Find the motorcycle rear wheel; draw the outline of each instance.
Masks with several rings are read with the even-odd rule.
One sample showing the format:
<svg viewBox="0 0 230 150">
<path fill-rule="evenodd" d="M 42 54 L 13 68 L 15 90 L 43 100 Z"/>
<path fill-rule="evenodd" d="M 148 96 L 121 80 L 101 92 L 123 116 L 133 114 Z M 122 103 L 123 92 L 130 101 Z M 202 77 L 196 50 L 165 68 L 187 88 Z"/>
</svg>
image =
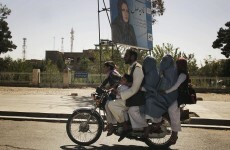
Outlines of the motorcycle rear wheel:
<svg viewBox="0 0 230 150">
<path fill-rule="evenodd" d="M 75 143 L 79 145 L 86 146 L 88 146 L 96 142 L 100 137 L 101 136 L 104 124 L 104 123 L 100 115 L 97 113 L 90 110 L 85 109 L 81 109 L 74 112 L 68 119 L 66 127 L 67 134 L 70 139 Z"/>
<path fill-rule="evenodd" d="M 169 119 L 165 118 L 163 118 L 163 122 L 162 126 L 165 126 L 167 130 L 167 135 L 165 137 L 161 138 L 148 138 L 143 141 L 152 149 L 161 149 L 168 148 L 170 146 L 169 141 L 172 135 L 172 132 L 170 123 Z"/>
</svg>

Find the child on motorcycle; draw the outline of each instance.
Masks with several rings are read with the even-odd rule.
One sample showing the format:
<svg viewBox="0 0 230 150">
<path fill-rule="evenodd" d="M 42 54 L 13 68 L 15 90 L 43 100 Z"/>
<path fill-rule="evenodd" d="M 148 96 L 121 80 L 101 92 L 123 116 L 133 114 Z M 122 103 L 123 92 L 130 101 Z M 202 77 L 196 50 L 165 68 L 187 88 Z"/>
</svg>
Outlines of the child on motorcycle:
<svg viewBox="0 0 230 150">
<path fill-rule="evenodd" d="M 132 84 L 133 79 L 131 78 L 133 77 L 127 74 L 124 74 L 121 79 L 120 82 L 120 83 L 117 88 L 112 89 L 110 96 L 115 98 L 112 100 L 121 99 L 120 92 L 121 92 L 128 89 Z M 112 124 L 108 124 L 108 131 L 107 136 L 109 136 L 113 134 L 114 130 L 114 128 Z M 123 114 L 126 121 L 128 120 L 128 116 L 127 111 L 123 111 Z M 114 116 L 116 120 L 120 119 L 118 117 L 120 116 Z"/>
</svg>

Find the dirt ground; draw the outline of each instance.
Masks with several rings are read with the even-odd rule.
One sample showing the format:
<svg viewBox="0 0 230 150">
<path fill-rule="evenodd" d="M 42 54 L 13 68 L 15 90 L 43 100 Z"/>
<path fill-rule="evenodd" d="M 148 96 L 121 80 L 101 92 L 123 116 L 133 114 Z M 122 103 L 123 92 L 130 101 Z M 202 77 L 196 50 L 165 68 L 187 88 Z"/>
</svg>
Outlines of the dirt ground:
<svg viewBox="0 0 230 150">
<path fill-rule="evenodd" d="M 8 94 L 15 95 L 69 95 L 77 93 L 84 93 L 86 92 L 90 94 L 91 93 L 95 91 L 95 89 L 93 88 L 88 87 L 86 88 L 70 88 L 66 89 L 60 88 L 42 88 L 24 87 L 10 87 L 0 86 L 0 95 L 10 95 Z M 209 101 L 221 101 L 230 102 L 230 94 L 225 94 L 207 93 L 197 93 L 198 100 Z"/>
</svg>

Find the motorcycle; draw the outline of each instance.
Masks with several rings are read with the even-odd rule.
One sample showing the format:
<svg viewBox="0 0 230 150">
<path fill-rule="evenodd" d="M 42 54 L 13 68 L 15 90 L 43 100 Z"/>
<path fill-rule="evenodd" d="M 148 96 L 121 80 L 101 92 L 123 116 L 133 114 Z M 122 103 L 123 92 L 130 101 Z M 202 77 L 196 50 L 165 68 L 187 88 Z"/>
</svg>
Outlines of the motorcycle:
<svg viewBox="0 0 230 150">
<path fill-rule="evenodd" d="M 66 126 L 66 129 L 68 137 L 75 143 L 82 146 L 88 146 L 96 142 L 100 137 L 104 128 L 104 126 L 106 122 L 106 114 L 104 108 L 106 102 L 110 94 L 111 93 L 107 90 L 97 87 L 96 92 L 92 93 L 91 96 L 93 100 L 93 107 L 86 107 L 77 109 L 72 113 L 68 119 Z M 172 135 L 172 132 L 168 115 L 165 115 L 161 118 L 163 118 L 162 123 L 160 127 L 161 128 L 161 132 L 154 132 L 150 134 L 149 134 L 148 138 L 144 137 L 143 135 L 143 131 L 137 132 L 138 131 L 133 131 L 129 132 L 126 138 L 131 139 L 132 139 L 146 143 L 150 148 L 160 149 L 163 148 L 167 148 L 170 146 L 169 141 Z M 119 136 L 123 133 L 122 132 L 123 127 L 118 125 L 115 125 L 115 130 L 114 135 Z M 148 122 L 149 125 L 152 122 Z"/>
</svg>

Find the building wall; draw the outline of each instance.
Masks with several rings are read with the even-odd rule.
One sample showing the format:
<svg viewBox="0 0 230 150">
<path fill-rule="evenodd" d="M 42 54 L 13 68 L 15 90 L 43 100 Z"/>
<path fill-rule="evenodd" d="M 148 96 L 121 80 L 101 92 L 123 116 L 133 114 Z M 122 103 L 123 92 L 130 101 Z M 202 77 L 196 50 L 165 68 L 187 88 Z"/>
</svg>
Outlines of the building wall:
<svg viewBox="0 0 230 150">
<path fill-rule="evenodd" d="M 58 51 L 46 51 L 46 60 L 50 60 L 54 63 L 57 63 L 57 60 L 61 58 L 59 57 L 63 58 L 63 61 L 67 63 L 68 63 L 68 67 L 69 67 L 73 70 L 77 71 L 80 70 L 80 60 L 84 57 L 88 58 L 88 59 L 92 61 L 96 60 L 94 59 L 92 54 L 89 52 L 93 49 L 89 50 L 83 50 L 83 52 L 66 52 L 62 53 Z"/>
</svg>

